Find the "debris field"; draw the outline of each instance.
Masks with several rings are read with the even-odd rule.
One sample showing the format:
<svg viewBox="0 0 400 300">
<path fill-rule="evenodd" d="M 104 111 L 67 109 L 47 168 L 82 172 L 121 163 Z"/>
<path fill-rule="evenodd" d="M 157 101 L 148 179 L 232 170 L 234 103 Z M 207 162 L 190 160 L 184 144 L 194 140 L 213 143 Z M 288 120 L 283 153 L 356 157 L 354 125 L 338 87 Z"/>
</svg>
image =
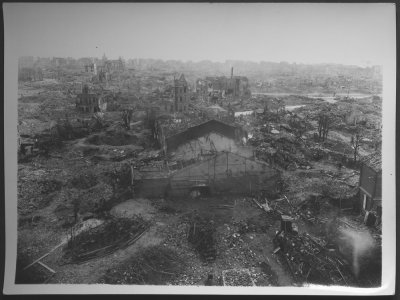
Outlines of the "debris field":
<svg viewBox="0 0 400 300">
<path fill-rule="evenodd" d="M 45 65 L 42 78 L 31 80 L 20 79 L 18 87 L 18 242 L 16 283 L 41 283 L 52 284 L 93 283 L 133 285 L 278 286 L 336 285 L 365 287 L 380 286 L 381 276 L 382 199 L 379 193 L 381 186 L 381 97 L 365 89 L 365 97 L 331 97 L 328 92 L 316 96 L 298 91 L 286 96 L 287 87 L 276 85 L 270 89 L 283 91 L 267 93 L 262 79 L 235 75 L 232 67 L 230 77 L 187 70 L 185 74 L 149 67 L 127 68 L 122 60 L 93 60 L 103 72 L 94 74 L 89 63 L 66 66 Z M 364 180 L 368 175 L 374 182 Z"/>
</svg>

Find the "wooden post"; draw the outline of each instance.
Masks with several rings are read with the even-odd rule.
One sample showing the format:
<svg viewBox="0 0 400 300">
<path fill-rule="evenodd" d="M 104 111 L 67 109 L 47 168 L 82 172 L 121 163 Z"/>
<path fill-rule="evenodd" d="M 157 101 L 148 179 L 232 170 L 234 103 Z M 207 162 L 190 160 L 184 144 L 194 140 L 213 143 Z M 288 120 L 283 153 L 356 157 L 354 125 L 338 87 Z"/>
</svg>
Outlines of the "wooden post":
<svg viewBox="0 0 400 300">
<path fill-rule="evenodd" d="M 228 157 L 229 153 L 227 151 L 226 155 L 227 163 L 226 167 L 227 165 L 226 173 L 228 177 L 229 164 L 228 166 Z"/>
<path fill-rule="evenodd" d="M 133 165 L 132 161 L 130 165 L 131 171 L 131 184 L 133 187 L 134 178 L 134 174 Z"/>
<path fill-rule="evenodd" d="M 39 258 L 35 260 L 35 261 L 25 267 L 23 270 L 26 270 L 27 269 L 41 260 L 46 257 L 51 253 L 66 243 L 66 241 L 63 241 L 52 249 L 50 251 Z"/>
<path fill-rule="evenodd" d="M 250 183 L 249 182 L 250 190 L 250 196 L 252 192 L 251 183 L 251 177 L 249 177 Z"/>
</svg>

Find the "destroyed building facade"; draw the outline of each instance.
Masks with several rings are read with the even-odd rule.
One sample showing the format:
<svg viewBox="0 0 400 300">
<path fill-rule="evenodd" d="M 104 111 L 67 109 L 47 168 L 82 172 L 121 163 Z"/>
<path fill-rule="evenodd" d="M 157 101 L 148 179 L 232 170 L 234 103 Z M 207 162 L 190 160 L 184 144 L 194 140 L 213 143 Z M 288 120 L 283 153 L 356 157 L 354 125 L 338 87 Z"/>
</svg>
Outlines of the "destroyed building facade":
<svg viewBox="0 0 400 300">
<path fill-rule="evenodd" d="M 121 58 L 117 60 L 109 60 L 105 62 L 105 65 L 108 71 L 123 71 L 125 69 L 125 65 Z"/>
<path fill-rule="evenodd" d="M 93 63 L 88 63 L 90 64 L 85 64 L 84 66 L 85 72 L 90 72 L 94 73 L 95 69 L 95 64 Z"/>
<path fill-rule="evenodd" d="M 105 101 L 104 100 L 102 96 L 95 93 L 91 93 L 88 86 L 84 85 L 82 89 L 82 93 L 77 95 L 76 102 L 76 106 L 77 110 L 78 110 L 85 113 L 93 113 L 98 112 L 105 111 L 107 107 L 107 102 Z"/>
<path fill-rule="evenodd" d="M 122 59 L 114 60 L 108 60 L 106 59 L 104 60 L 93 64 L 93 68 L 96 74 L 101 71 L 105 72 L 124 71 L 125 69 L 125 65 Z"/>
<path fill-rule="evenodd" d="M 41 68 L 25 68 L 27 67 L 19 69 L 18 76 L 19 81 L 42 81 L 43 79 L 43 72 Z"/>
<path fill-rule="evenodd" d="M 58 57 L 53 57 L 52 61 L 52 65 L 56 67 L 58 67 L 63 66 L 67 64 L 67 60 L 66 58 Z"/>
<path fill-rule="evenodd" d="M 226 98 L 232 100 L 236 100 L 242 97 L 250 97 L 251 95 L 250 87 L 248 78 L 244 76 L 234 76 L 233 73 L 233 66 L 231 69 L 231 77 L 222 76 L 212 77 L 207 77 L 203 79 L 196 79 L 196 91 L 199 96 L 207 97 L 209 101 L 213 103 L 217 103 L 219 99 Z"/>
<path fill-rule="evenodd" d="M 185 112 L 188 110 L 189 98 L 188 84 L 185 78 L 184 74 L 181 74 L 177 80 L 175 77 L 174 82 L 173 92 L 174 108 L 175 112 Z"/>
</svg>

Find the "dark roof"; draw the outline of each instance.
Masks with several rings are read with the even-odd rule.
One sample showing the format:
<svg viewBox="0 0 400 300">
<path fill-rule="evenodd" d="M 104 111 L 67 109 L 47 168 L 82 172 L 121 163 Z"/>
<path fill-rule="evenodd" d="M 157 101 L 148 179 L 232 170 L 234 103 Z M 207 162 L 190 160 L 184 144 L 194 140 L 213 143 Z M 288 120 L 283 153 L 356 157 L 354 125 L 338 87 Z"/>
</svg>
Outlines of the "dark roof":
<svg viewBox="0 0 400 300">
<path fill-rule="evenodd" d="M 272 169 L 276 170 L 276 169 L 270 166 L 270 165 L 263 161 L 255 159 L 251 159 L 247 157 L 240 155 L 239 154 L 227 151 L 223 151 L 217 153 L 211 157 L 207 159 L 203 160 L 198 160 L 178 170 L 171 175 L 171 177 L 172 177 L 188 169 L 190 169 L 194 167 L 195 166 L 201 165 L 222 155 L 226 155 L 235 156 L 243 159 L 247 161 L 251 160 L 256 163 L 259 164 L 267 166 Z"/>
<path fill-rule="evenodd" d="M 167 148 L 169 151 L 173 151 L 175 149 L 180 145 L 185 143 L 188 141 L 196 139 L 205 135 L 211 132 L 215 132 L 232 139 L 236 139 L 239 130 L 243 130 L 242 129 L 225 123 L 218 120 L 213 119 L 195 126 L 191 127 L 184 131 L 171 136 L 166 138 Z"/>
</svg>

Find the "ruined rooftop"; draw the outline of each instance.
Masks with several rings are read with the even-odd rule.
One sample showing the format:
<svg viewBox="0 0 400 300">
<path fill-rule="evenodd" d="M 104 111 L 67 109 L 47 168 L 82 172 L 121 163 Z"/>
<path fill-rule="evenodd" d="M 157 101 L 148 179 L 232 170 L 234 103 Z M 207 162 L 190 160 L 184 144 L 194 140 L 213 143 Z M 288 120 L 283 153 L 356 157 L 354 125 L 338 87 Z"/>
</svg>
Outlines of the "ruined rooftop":
<svg viewBox="0 0 400 300">
<path fill-rule="evenodd" d="M 377 172 L 381 172 L 382 170 L 382 153 L 380 152 L 376 152 L 378 153 L 373 153 L 363 157 L 361 160 L 364 163 L 368 166 L 372 168 L 373 170 Z"/>
</svg>

